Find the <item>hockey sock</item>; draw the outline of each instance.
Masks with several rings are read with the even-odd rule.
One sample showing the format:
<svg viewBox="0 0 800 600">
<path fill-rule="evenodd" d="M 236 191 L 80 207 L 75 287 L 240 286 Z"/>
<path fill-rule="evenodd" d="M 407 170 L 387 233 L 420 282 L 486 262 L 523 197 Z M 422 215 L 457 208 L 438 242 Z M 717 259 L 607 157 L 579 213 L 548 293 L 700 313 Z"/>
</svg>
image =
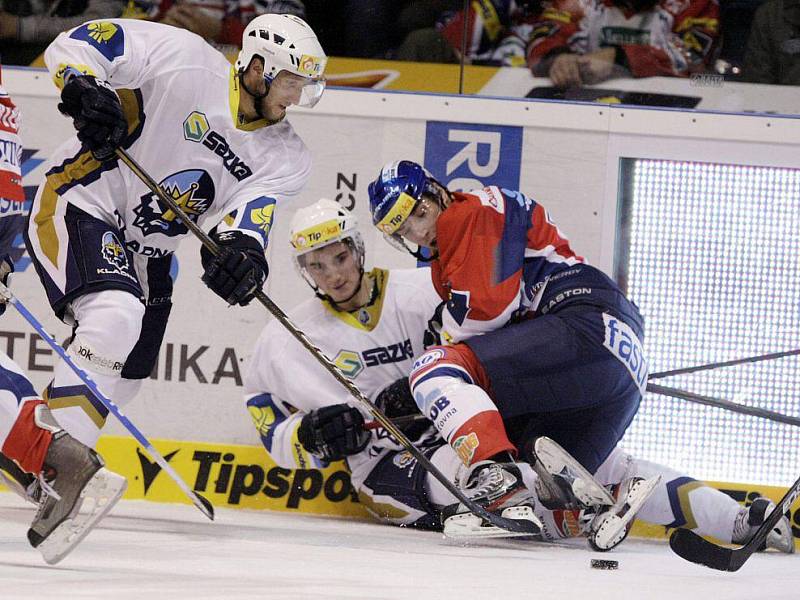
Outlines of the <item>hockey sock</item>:
<svg viewBox="0 0 800 600">
<path fill-rule="evenodd" d="M 19 414 L 2 447 L 2 453 L 17 463 L 25 472 L 37 474 L 41 472 L 44 460 L 51 442 L 53 434 L 52 429 L 43 427 L 36 422 L 35 413 L 36 406 L 45 404 L 41 399 L 27 400 L 22 404 Z"/>
<path fill-rule="evenodd" d="M 422 413 L 430 416 L 441 435 L 452 447 L 465 465 L 470 465 L 478 461 L 487 459 L 506 450 L 516 456 L 516 449 L 508 439 L 502 419 L 496 407 L 485 391 L 476 385 L 470 384 L 457 377 L 441 375 L 425 379 L 414 386 L 415 398 L 423 400 Z"/>
<path fill-rule="evenodd" d="M 656 475 L 661 475 L 661 481 L 636 516 L 640 520 L 672 528 L 679 527 L 690 529 L 704 536 L 712 536 L 720 541 L 731 542 L 733 524 L 742 506 L 726 494 L 695 479 L 668 467 L 645 460 L 636 458 L 617 448 L 599 468 L 595 475 L 602 484 L 617 483 L 628 477 L 639 477 L 650 478 Z"/>
</svg>

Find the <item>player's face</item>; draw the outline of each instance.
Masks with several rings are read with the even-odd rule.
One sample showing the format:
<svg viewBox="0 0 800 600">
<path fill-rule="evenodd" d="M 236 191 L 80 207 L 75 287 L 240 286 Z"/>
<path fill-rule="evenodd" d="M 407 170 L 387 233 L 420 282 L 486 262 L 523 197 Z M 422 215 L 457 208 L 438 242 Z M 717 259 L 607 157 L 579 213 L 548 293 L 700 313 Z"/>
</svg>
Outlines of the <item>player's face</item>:
<svg viewBox="0 0 800 600">
<path fill-rule="evenodd" d="M 425 194 L 420 201 L 416 204 L 412 212 L 403 224 L 397 229 L 397 234 L 414 244 L 430 248 L 436 248 L 436 222 L 441 211 L 437 202 Z"/>
<path fill-rule="evenodd" d="M 277 121 L 284 118 L 288 107 L 300 102 L 301 95 L 303 88 L 309 81 L 308 79 L 282 70 L 273 80 L 270 86 L 268 95 L 262 99 L 262 112 L 270 121 Z"/>
<path fill-rule="evenodd" d="M 337 242 L 308 253 L 303 257 L 305 268 L 323 293 L 330 297 L 335 302 L 341 302 L 351 297 L 356 291 L 360 282 L 361 273 L 355 254 L 346 242 Z"/>
</svg>

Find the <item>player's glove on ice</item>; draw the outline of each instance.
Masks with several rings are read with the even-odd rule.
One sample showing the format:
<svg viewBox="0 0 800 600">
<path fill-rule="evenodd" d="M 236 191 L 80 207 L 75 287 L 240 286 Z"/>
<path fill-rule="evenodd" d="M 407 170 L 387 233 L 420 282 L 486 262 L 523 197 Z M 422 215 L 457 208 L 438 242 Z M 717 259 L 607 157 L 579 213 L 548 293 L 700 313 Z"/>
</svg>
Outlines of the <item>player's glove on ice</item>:
<svg viewBox="0 0 800 600">
<path fill-rule="evenodd" d="M 205 246 L 201 246 L 201 259 L 204 270 L 202 281 L 213 291 L 231 305 L 247 305 L 253 298 L 256 291 L 261 289 L 268 273 L 268 266 L 263 248 L 255 239 L 239 231 L 217 232 L 213 229 L 210 236 L 220 248 L 220 253 L 215 257 Z"/>
<path fill-rule="evenodd" d="M 402 377 L 386 387 L 379 393 L 375 401 L 378 408 L 390 419 L 395 419 L 399 417 L 422 416 L 412 394 L 409 382 L 407 377 Z M 423 432 L 429 428 L 431 424 L 427 419 L 418 419 L 397 427 L 413 441 L 417 440 Z"/>
<path fill-rule="evenodd" d="M 335 461 L 360 452 L 367 446 L 371 434 L 363 428 L 364 424 L 363 416 L 357 409 L 345 404 L 340 404 L 312 410 L 302 418 L 297 434 L 300 442 L 307 451 L 328 461 Z"/>
<path fill-rule="evenodd" d="M 92 153 L 97 160 L 102 161 L 112 157 L 116 148 L 125 138 L 127 131 L 127 123 L 118 97 L 115 91 L 90 75 L 72 76 L 61 91 L 61 102 L 57 105 L 60 112 L 72 118 L 79 139 Z"/>
</svg>

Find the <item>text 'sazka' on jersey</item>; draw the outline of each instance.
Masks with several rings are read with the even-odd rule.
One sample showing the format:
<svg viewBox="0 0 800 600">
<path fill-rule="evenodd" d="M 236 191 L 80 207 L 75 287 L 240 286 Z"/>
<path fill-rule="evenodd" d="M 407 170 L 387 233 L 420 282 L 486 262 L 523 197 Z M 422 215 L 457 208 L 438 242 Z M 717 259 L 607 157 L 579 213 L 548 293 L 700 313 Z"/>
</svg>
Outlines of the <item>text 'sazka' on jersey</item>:
<svg viewBox="0 0 800 600">
<path fill-rule="evenodd" d="M 239 81 L 229 61 L 200 37 L 182 29 L 145 21 L 120 19 L 90 22 L 62 34 L 46 49 L 45 61 L 57 85 L 63 86 L 65 74 L 80 72 L 106 81 L 118 93 L 128 122 L 128 136 L 121 145 L 199 225 L 211 216 L 224 217 L 219 229 L 238 228 L 266 245 L 276 202 L 299 193 L 311 170 L 310 152 L 286 121 L 270 126 L 266 120 L 243 124 L 238 115 Z M 57 149 L 48 166 L 46 181 L 33 208 L 35 221 L 45 223 L 64 200 L 123 231 L 127 246 L 134 252 L 154 257 L 172 252 L 188 230 L 129 169 L 115 159 L 99 164 L 75 137 Z"/>
<path fill-rule="evenodd" d="M 519 192 L 493 186 L 466 193 L 452 193 L 453 201 L 437 220 L 437 239 L 439 258 L 432 263 L 432 276 L 440 296 L 449 302 L 443 314 L 443 333 L 448 340 L 456 342 L 500 328 L 512 319 L 537 310 L 549 281 L 584 260 L 571 249 L 568 241 L 551 220 L 544 207 Z"/>
<path fill-rule="evenodd" d="M 703 69 L 713 57 L 713 52 L 719 37 L 719 5 L 717 0 L 659 0 L 653 9 L 637 12 L 616 6 L 613 0 L 552 0 L 534 21 L 528 49 L 528 64 L 537 76 L 547 76 L 539 67 L 543 60 L 563 52 L 585 54 L 609 47 L 620 48 L 626 66 L 634 77 L 665 76 L 686 76 L 694 69 Z"/>
<path fill-rule="evenodd" d="M 375 268 L 372 273 L 379 287 L 379 295 L 372 304 L 353 313 L 340 312 L 316 298 L 307 300 L 289 315 L 295 324 L 372 402 L 387 385 L 409 375 L 415 357 L 423 353 L 423 336 L 428 321 L 440 301 L 432 285 L 429 269 L 400 269 L 387 271 Z M 272 320 L 265 327 L 255 347 L 245 381 L 245 397 L 263 444 L 278 465 L 290 468 L 317 468 L 326 465 L 302 447 L 297 438 L 297 429 L 304 414 L 321 407 L 343 403 L 359 406 L 358 401 L 314 359 L 304 347 L 277 321 Z M 382 428 L 374 430 L 371 442 L 361 454 L 347 458 L 356 488 L 386 449 L 401 449 Z"/>
</svg>

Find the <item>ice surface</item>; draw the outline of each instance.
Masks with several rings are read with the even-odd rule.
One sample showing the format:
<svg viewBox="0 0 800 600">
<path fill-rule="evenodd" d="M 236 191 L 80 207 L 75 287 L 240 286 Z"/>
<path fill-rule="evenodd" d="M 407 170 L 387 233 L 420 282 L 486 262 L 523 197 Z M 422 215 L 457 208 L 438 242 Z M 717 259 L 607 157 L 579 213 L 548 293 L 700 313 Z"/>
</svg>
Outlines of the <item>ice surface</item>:
<svg viewBox="0 0 800 600">
<path fill-rule="evenodd" d="M 12 494 L 0 492 L 0 596 L 1 600 L 64 599 L 262 599 L 332 598 L 337 599 L 501 599 L 562 600 L 641 599 L 718 600 L 749 599 L 800 599 L 800 557 L 773 554 L 753 556 L 738 573 L 722 573 L 688 563 L 674 555 L 662 541 L 628 540 L 611 553 L 592 553 L 581 539 L 559 546 L 510 540 L 485 542 L 467 547 L 443 540 L 441 534 L 400 529 L 366 522 L 279 513 L 217 509 L 217 521 L 207 521 L 197 509 L 188 505 L 167 505 L 138 501 L 124 501 L 60 564 L 49 568 L 24 537 L 34 509 Z M 620 561 L 619 571 L 600 571 L 589 568 L 590 558 L 606 558 Z"/>
</svg>

